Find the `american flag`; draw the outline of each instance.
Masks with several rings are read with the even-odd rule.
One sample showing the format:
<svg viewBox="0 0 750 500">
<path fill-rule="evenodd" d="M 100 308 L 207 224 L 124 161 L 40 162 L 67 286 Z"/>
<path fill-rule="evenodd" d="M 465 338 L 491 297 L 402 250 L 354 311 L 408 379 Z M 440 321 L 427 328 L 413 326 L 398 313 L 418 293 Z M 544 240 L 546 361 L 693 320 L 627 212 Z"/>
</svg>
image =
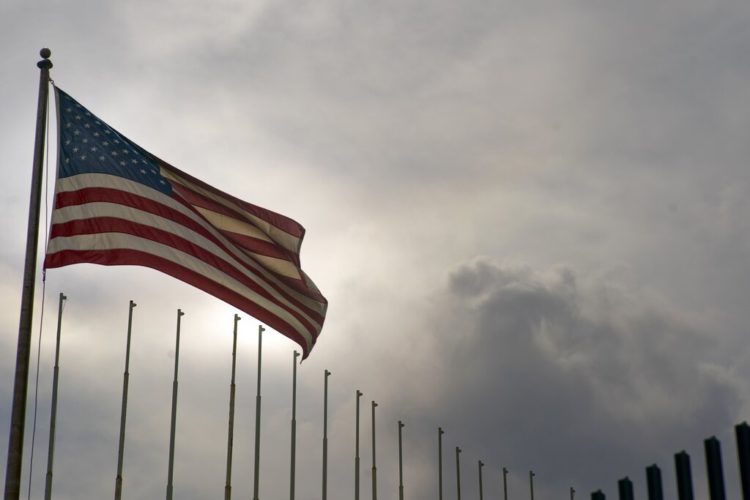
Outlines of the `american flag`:
<svg viewBox="0 0 750 500">
<path fill-rule="evenodd" d="M 153 268 L 192 285 L 246 312 L 299 344 L 305 357 L 309 354 L 323 326 L 328 302 L 301 268 L 299 254 L 305 230 L 294 220 L 231 196 L 177 169 L 149 153 L 116 131 L 60 89 L 55 87 L 59 121 L 59 153 L 54 208 L 44 268 L 49 269 L 79 263 L 107 265 L 137 265 Z"/>
</svg>

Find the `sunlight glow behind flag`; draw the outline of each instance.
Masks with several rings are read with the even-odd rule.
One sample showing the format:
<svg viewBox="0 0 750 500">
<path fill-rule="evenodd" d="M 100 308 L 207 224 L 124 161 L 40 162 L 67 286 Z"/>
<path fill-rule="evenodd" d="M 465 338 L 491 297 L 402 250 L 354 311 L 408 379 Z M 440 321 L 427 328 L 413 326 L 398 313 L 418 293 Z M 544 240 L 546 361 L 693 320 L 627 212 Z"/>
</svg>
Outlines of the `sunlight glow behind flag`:
<svg viewBox="0 0 750 500">
<path fill-rule="evenodd" d="M 322 329 L 328 302 L 301 268 L 299 254 L 305 230 L 292 219 L 240 200 L 180 171 L 144 150 L 99 119 L 62 90 L 55 88 L 58 109 L 59 153 L 54 208 L 44 269 L 79 263 L 107 265 L 139 265 L 153 268 L 192 285 L 255 317 L 299 344 L 306 358 Z"/>
</svg>

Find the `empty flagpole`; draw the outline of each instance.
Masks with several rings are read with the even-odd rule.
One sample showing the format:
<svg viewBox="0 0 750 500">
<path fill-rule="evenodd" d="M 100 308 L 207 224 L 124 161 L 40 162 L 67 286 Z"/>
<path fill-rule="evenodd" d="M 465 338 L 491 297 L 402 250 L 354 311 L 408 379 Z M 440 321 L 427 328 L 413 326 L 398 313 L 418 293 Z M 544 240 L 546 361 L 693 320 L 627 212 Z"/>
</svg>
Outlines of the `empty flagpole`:
<svg viewBox="0 0 750 500">
<path fill-rule="evenodd" d="M 456 447 L 455 451 L 456 457 L 456 474 L 457 496 L 457 500 L 461 500 L 461 496 L 460 473 L 460 455 L 461 451 L 460 447 Z"/>
<path fill-rule="evenodd" d="M 322 500 L 327 500 L 327 413 L 328 391 L 328 378 L 332 373 L 326 369 L 324 372 L 324 417 L 323 440 L 323 453 L 322 476 Z"/>
<path fill-rule="evenodd" d="M 166 500 L 172 500 L 173 490 L 174 449 L 175 445 L 176 417 L 177 404 L 178 382 L 179 349 L 180 339 L 180 330 L 181 318 L 184 314 L 181 309 L 178 309 L 177 314 L 176 342 L 175 353 L 175 361 L 173 385 L 172 396 L 171 422 L 170 429 L 169 461 L 168 468 L 168 477 L 166 495 Z"/>
<path fill-rule="evenodd" d="M 63 307 L 64 302 L 67 298 L 63 293 L 59 293 L 59 300 L 58 317 L 56 338 L 55 361 L 53 375 L 53 384 L 50 421 L 49 439 L 48 460 L 45 487 L 45 500 L 51 500 L 51 490 L 52 486 L 55 437 L 58 393 L 59 361 L 61 326 Z"/>
<path fill-rule="evenodd" d="M 293 354 L 293 372 L 292 395 L 292 409 L 291 432 L 291 452 L 290 483 L 290 500 L 294 500 L 295 496 L 295 474 L 296 452 L 296 394 L 297 372 L 297 359 L 301 354 L 295 350 Z"/>
<path fill-rule="evenodd" d="M 503 477 L 503 488 L 504 500 L 507 500 L 508 496 L 507 495 L 507 476 L 508 472 L 507 468 L 503 467 L 502 469 Z"/>
<path fill-rule="evenodd" d="M 239 315 L 234 314 L 233 331 L 232 359 L 231 374 L 229 407 L 228 428 L 228 439 L 227 452 L 226 473 L 225 496 L 225 500 L 231 499 L 231 481 L 232 463 L 233 441 L 234 418 L 235 408 L 235 384 L 236 362 L 238 323 L 241 319 Z"/>
<path fill-rule="evenodd" d="M 439 500 L 443 500 L 443 488 L 442 453 L 442 435 L 444 434 L 444 430 L 440 427 L 438 429 L 438 484 Z"/>
<path fill-rule="evenodd" d="M 130 299 L 129 305 L 127 333 L 125 367 L 123 381 L 123 388 L 121 408 L 121 414 L 119 438 L 118 451 L 118 459 L 114 500 L 120 500 L 122 492 L 122 476 L 124 453 L 125 433 L 129 379 L 129 366 L 131 338 L 133 310 L 136 306 L 135 302 Z"/>
<path fill-rule="evenodd" d="M 402 430 L 404 426 L 403 422 L 399 420 L 398 423 L 398 438 L 399 460 L 399 500 L 404 500 L 403 472 L 402 442 Z"/>
<path fill-rule="evenodd" d="M 261 371 L 262 349 L 262 333 L 264 329 L 263 325 L 259 325 L 258 334 L 258 370 L 257 381 L 256 404 L 255 438 L 254 472 L 254 484 L 253 488 L 254 492 L 253 500 L 259 500 L 259 466 L 260 444 L 260 428 L 261 406 Z"/>
<path fill-rule="evenodd" d="M 359 454 L 360 442 L 360 399 L 363 394 L 360 390 L 356 389 L 356 419 L 355 442 L 355 492 L 354 499 L 359 500 L 360 496 L 360 458 Z"/>
<path fill-rule="evenodd" d="M 530 493 L 530 500 L 534 500 L 534 483 L 533 479 L 535 475 L 535 473 L 534 472 L 530 470 L 529 473 Z"/>
<path fill-rule="evenodd" d="M 480 459 L 478 462 L 478 470 L 479 492 L 479 500 L 483 500 L 483 486 L 482 469 L 484 465 L 484 464 Z"/>
<path fill-rule="evenodd" d="M 377 478 L 376 455 L 376 431 L 375 408 L 377 407 L 377 403 L 373 400 L 371 404 L 372 416 L 372 500 L 377 500 Z"/>
<path fill-rule="evenodd" d="M 32 325 L 38 243 L 40 203 L 41 199 L 48 96 L 49 69 L 54 65 L 49 59 L 51 52 L 48 48 L 44 48 L 39 52 L 42 59 L 37 63 L 40 73 L 35 140 L 31 183 L 25 259 L 18 336 L 9 437 L 6 466 L 5 500 L 15 500 L 19 499 L 21 477 L 28 383 L 29 362 L 31 349 L 31 329 Z"/>
</svg>

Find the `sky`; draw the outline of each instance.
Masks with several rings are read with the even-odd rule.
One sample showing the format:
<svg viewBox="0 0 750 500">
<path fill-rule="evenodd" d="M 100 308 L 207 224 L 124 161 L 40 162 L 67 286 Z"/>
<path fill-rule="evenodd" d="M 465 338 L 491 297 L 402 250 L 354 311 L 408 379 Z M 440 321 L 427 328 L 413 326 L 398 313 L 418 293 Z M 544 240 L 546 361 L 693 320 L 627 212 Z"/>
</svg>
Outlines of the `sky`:
<svg viewBox="0 0 750 500">
<path fill-rule="evenodd" d="M 176 167 L 244 200 L 293 217 L 308 230 L 302 249 L 302 266 L 330 301 L 324 330 L 311 356 L 298 368 L 297 447 L 297 499 L 321 498 L 324 369 L 329 371 L 329 499 L 353 498 L 356 389 L 362 390 L 361 498 L 370 498 L 371 441 L 370 401 L 376 401 L 378 489 L 382 499 L 398 495 L 398 421 L 402 419 L 405 498 L 425 500 L 437 497 L 437 428 L 442 426 L 446 498 L 456 495 L 455 446 L 461 446 L 461 482 L 464 498 L 478 498 L 477 462 L 482 459 L 485 498 L 502 498 L 502 467 L 507 467 L 510 498 L 528 498 L 528 471 L 534 470 L 535 499 L 558 498 L 574 486 L 577 499 L 599 489 L 614 498 L 620 477 L 632 478 L 637 496 L 645 496 L 645 466 L 660 465 L 667 498 L 676 497 L 672 454 L 684 449 L 691 453 L 696 495 L 707 498 L 702 440 L 715 434 L 721 441 L 729 496 L 739 494 L 733 426 L 750 417 L 748 326 L 750 322 L 750 188 L 746 162 L 750 155 L 750 5 L 742 1 L 505 1 L 179 1 L 5 0 L 0 7 L 1 168 L 3 173 L 0 287 L 0 429 L 9 429 L 36 108 L 39 48 L 51 48 L 55 83 L 127 137 Z M 56 499 L 106 498 L 114 491 L 128 301 L 135 303 L 122 498 L 159 498 L 166 489 L 176 310 L 183 309 L 175 466 L 175 498 L 219 498 L 224 490 L 233 308 L 192 287 L 147 268 L 75 265 L 38 275 L 23 481 L 24 497 L 41 498 L 44 487 L 58 294 L 65 292 L 53 493 Z M 288 497 L 293 343 L 270 329 L 263 335 L 260 499 Z M 239 335 L 233 485 L 235 497 L 252 495 L 258 321 L 243 314 Z M 46 203 L 41 208 L 49 216 L 55 169 L 55 119 L 51 115 Z M 36 368 L 39 374 L 34 460 L 30 462 Z M 0 481 L 5 479 L 7 436 L 0 441 Z"/>
</svg>

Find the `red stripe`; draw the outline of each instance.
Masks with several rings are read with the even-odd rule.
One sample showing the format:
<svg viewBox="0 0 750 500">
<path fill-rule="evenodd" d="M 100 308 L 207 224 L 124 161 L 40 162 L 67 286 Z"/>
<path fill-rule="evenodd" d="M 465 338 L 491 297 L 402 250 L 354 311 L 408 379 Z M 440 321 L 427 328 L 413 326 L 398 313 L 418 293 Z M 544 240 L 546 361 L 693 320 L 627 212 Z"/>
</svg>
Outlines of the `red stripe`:
<svg viewBox="0 0 750 500">
<path fill-rule="evenodd" d="M 97 217 L 93 218 L 76 220 L 61 224 L 54 224 L 51 229 L 50 239 L 57 237 L 67 237 L 85 234 L 94 234 L 108 232 L 114 232 L 138 236 L 176 249 L 194 257 L 234 278 L 245 286 L 274 303 L 292 315 L 310 331 L 314 331 L 315 327 L 298 312 L 294 310 L 287 304 L 275 298 L 252 279 L 268 283 L 265 279 L 252 271 L 254 278 L 249 277 L 242 273 L 232 264 L 184 238 L 157 228 L 122 219 L 109 217 Z M 315 321 L 322 324 L 324 316 L 302 304 L 294 304 L 303 311 Z"/>
<path fill-rule="evenodd" d="M 180 212 L 147 197 L 111 188 L 85 188 L 75 191 L 58 193 L 55 203 L 55 208 L 85 204 L 89 202 L 104 202 L 124 205 L 171 220 L 205 237 L 231 255 L 235 253 L 225 245 L 209 231 L 189 217 Z M 295 290 L 314 300 L 325 304 L 326 300 L 306 287 L 303 283 L 293 279 L 283 280 L 281 276 L 275 275 L 276 279 L 283 282 Z M 280 285 L 264 278 L 265 282 L 271 286 L 288 301 L 303 309 L 308 310 L 309 308 L 284 290 Z M 313 317 L 315 321 L 322 322 L 324 316 L 316 313 Z M 254 273 L 258 273 L 250 266 L 242 262 L 242 266 Z M 192 210 L 191 206 L 186 207 Z"/>
<path fill-rule="evenodd" d="M 252 204 L 235 197 L 217 189 L 198 179 L 176 168 L 141 148 L 136 146 L 150 157 L 158 162 L 163 169 L 170 170 L 180 177 L 187 180 L 216 195 L 239 205 L 242 209 L 267 222 L 302 240 L 305 233 L 304 227 L 294 220 L 281 214 L 272 211 Z"/>
<path fill-rule="evenodd" d="M 82 263 L 90 263 L 108 266 L 123 265 L 136 265 L 148 267 L 162 272 L 206 292 L 256 318 L 299 344 L 303 352 L 303 358 L 307 357 L 309 353 L 304 339 L 293 327 L 271 312 L 250 301 L 233 291 L 191 270 L 177 264 L 172 261 L 141 251 L 124 249 L 102 251 L 82 251 L 66 250 L 52 254 L 46 256 L 44 265 L 46 269 L 61 267 L 68 265 Z M 312 345 L 316 342 L 319 332 L 313 332 L 312 339 Z"/>
</svg>

